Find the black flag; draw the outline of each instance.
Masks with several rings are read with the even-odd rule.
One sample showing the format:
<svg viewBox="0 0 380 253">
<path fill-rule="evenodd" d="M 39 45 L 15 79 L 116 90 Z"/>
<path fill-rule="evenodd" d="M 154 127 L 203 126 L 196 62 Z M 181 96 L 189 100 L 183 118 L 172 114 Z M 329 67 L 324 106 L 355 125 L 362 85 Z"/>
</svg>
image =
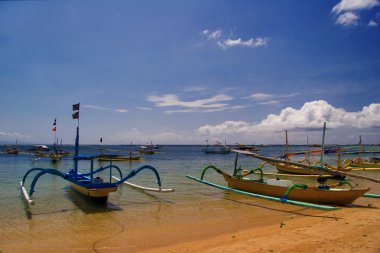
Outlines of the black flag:
<svg viewBox="0 0 380 253">
<path fill-rule="evenodd" d="M 100 141 L 102 144 L 102 138 L 101 136 Z"/>
<path fill-rule="evenodd" d="M 74 113 L 72 115 L 73 120 L 74 119 L 79 119 L 79 111 Z"/>
<path fill-rule="evenodd" d="M 56 120 L 55 118 L 53 125 L 55 126 L 56 124 Z"/>
<path fill-rule="evenodd" d="M 72 106 L 73 110 L 74 111 L 79 110 L 80 106 L 80 103 L 76 104 L 75 104 Z"/>
</svg>

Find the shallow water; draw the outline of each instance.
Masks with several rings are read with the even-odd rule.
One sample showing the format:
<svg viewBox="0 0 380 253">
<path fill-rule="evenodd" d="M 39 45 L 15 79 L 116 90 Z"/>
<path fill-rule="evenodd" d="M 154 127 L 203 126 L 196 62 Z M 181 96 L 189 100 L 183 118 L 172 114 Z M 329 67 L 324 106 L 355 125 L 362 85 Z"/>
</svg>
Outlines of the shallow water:
<svg viewBox="0 0 380 253">
<path fill-rule="evenodd" d="M 201 146 L 163 146 L 158 154 L 144 156 L 145 162 L 118 162 L 114 164 L 120 167 L 124 175 L 143 165 L 151 165 L 160 172 L 163 188 L 175 188 L 175 193 L 155 193 L 138 190 L 123 186 L 116 193 L 111 193 L 106 204 L 96 204 L 84 198 L 69 187 L 67 182 L 58 177 L 47 175 L 42 176 L 38 182 L 33 198 L 37 204 L 28 208 L 20 192 L 20 182 L 25 172 L 34 167 L 53 168 L 64 173 L 73 166 L 73 160 L 68 157 L 57 163 L 52 164 L 49 158 L 43 157 L 37 162 L 32 163 L 32 156 L 24 153 L 17 155 L 0 154 L 0 238 L 0 252 L 26 252 L 32 249 L 42 252 L 51 252 L 59 248 L 77 252 L 112 252 L 117 250 L 131 252 L 142 249 L 184 240 L 188 237 L 201 239 L 217 232 L 227 232 L 238 228 L 264 225 L 266 219 L 280 219 L 285 215 L 316 215 L 319 211 L 257 199 L 223 191 L 198 183 L 185 177 L 186 173 L 199 177 L 203 168 L 211 163 L 231 173 L 234 164 L 235 154 L 221 155 L 204 154 Z M 151 171 L 145 170 L 128 181 L 149 187 L 156 187 L 156 179 Z M 282 155 L 286 149 L 282 146 L 261 147 L 260 153 L 269 156 Z M 245 169 L 257 167 L 261 162 L 255 159 L 241 156 L 238 163 Z M 213 171 L 206 174 L 206 179 L 221 185 L 226 185 L 222 177 Z M 80 154 L 95 154 L 99 152 L 94 146 L 81 146 Z M 352 180 L 352 182 L 359 182 L 361 186 L 372 186 L 375 192 L 380 193 L 379 186 L 370 182 Z M 89 161 L 80 161 L 80 171 L 85 172 L 89 167 Z M 367 176 L 380 177 L 380 172 L 361 172 Z M 334 163 L 336 156 L 332 154 L 325 157 L 326 162 Z M 290 151 L 305 150 L 304 146 L 291 146 Z M 109 164 L 95 161 L 95 168 Z M 124 146 L 111 146 L 112 149 L 129 149 Z M 203 226 L 215 227 L 214 230 L 202 230 Z M 30 177 L 26 185 L 28 189 L 33 177 Z M 73 153 L 73 146 L 64 147 Z M 275 172 L 274 168 L 267 167 L 267 171 Z M 109 173 L 104 173 L 103 177 L 107 178 Z"/>
</svg>

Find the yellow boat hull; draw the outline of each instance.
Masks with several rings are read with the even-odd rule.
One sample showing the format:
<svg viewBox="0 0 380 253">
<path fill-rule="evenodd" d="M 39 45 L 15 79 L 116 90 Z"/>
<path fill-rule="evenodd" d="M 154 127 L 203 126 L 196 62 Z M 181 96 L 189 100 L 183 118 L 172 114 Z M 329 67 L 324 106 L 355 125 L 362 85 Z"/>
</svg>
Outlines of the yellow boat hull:
<svg viewBox="0 0 380 253">
<path fill-rule="evenodd" d="M 118 187 L 100 188 L 89 188 L 83 187 L 77 184 L 71 183 L 71 188 L 86 196 L 93 198 L 108 198 L 109 193 L 117 191 Z"/>
<path fill-rule="evenodd" d="M 370 188 L 365 188 L 361 189 L 359 188 L 351 189 L 333 188 L 335 189 L 326 190 L 318 189 L 310 187 L 306 189 L 301 189 L 295 188 L 288 194 L 288 199 L 301 201 L 306 202 L 319 204 L 338 205 L 342 206 L 353 202 L 362 195 L 370 190 Z M 223 174 L 224 177 L 230 188 L 236 189 L 248 192 L 269 196 L 281 198 L 284 196 L 289 187 L 283 186 L 273 185 L 250 180 L 233 178 L 227 174 Z"/>
</svg>

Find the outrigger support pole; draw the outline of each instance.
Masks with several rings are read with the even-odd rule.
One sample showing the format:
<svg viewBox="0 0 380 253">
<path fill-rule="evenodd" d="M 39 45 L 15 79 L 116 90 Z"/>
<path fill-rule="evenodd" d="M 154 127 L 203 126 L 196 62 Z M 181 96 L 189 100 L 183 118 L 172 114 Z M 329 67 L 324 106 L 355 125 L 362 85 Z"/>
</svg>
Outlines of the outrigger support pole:
<svg viewBox="0 0 380 253">
<path fill-rule="evenodd" d="M 133 170 L 125 177 L 114 184 L 118 185 L 122 184 L 122 183 L 138 174 L 140 172 L 145 169 L 148 169 L 153 171 L 156 177 L 158 186 L 161 188 L 161 180 L 157 170 L 153 167 L 148 165 L 146 165 L 139 168 L 140 169 Z"/>
</svg>

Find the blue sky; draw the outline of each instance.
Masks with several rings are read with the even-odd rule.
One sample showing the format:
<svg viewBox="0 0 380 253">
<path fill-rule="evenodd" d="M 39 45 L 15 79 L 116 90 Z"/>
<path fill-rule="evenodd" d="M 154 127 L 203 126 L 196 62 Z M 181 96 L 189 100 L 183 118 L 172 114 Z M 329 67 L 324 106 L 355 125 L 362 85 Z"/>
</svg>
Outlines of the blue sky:
<svg viewBox="0 0 380 253">
<path fill-rule="evenodd" d="M 284 130 L 288 129 L 291 143 L 304 144 L 308 134 L 310 142 L 320 143 L 323 121 L 327 122 L 327 143 L 357 143 L 361 134 L 364 143 L 380 143 L 380 4 L 379 0 L 307 1 L 164 1 L 0 1 L 0 106 L 1 110 L 0 142 L 39 143 L 53 143 L 52 123 L 57 118 L 57 135 L 66 145 L 74 142 L 76 121 L 71 119 L 71 105 L 80 102 L 81 143 L 96 144 L 102 136 L 105 144 L 153 143 L 166 144 L 201 144 L 226 140 L 228 144 L 242 143 L 251 144 L 275 144 L 284 142 Z"/>
</svg>

